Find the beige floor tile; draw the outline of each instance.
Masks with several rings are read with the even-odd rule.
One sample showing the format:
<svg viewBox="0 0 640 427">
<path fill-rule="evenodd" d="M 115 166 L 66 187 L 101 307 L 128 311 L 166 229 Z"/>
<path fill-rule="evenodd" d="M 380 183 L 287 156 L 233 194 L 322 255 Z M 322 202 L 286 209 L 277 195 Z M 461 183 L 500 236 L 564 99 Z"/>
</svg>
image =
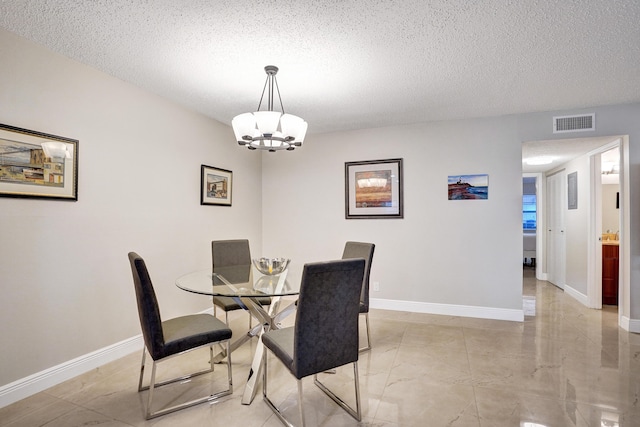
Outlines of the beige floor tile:
<svg viewBox="0 0 640 427">
<path fill-rule="evenodd" d="M 303 379 L 305 416 L 309 426 L 368 426 L 391 427 L 428 426 L 585 426 L 640 427 L 640 334 L 627 333 L 619 328 L 616 308 L 607 306 L 602 310 L 589 310 L 550 283 L 535 280 L 531 269 L 524 271 L 523 294 L 533 311 L 523 323 L 371 309 L 372 350 L 360 354 L 359 366 L 363 419 L 359 424 L 321 392 L 311 378 Z M 136 392 L 141 353 L 137 352 L 72 379 L 0 410 L 0 427 L 105 425 L 110 426 L 167 426 L 280 427 L 280 422 L 262 400 L 262 387 L 251 405 L 240 404 L 257 341 L 253 339 L 232 354 L 234 394 L 216 403 L 200 405 L 149 421 L 143 417 L 147 394 Z M 298 419 L 296 381 L 275 358 L 270 358 L 269 394 L 296 423 Z M 209 392 L 226 384 L 226 365 L 218 364 L 214 373 L 157 393 L 157 405 Z M 208 354 L 205 349 L 159 364 L 158 375 L 164 377 L 201 367 L 208 367 Z M 321 375 L 325 383 L 350 402 L 355 402 L 352 367 L 345 367 L 332 374 Z M 228 313 L 235 340 L 246 334 L 248 324 L 246 312 Z M 283 320 L 283 326 L 293 325 L 294 315 Z M 365 331 L 363 320 L 360 329 L 361 338 Z"/>
<path fill-rule="evenodd" d="M 580 403 L 610 407 L 622 412 L 640 408 L 640 375 L 636 372 L 631 373 L 604 367 L 585 367 L 575 364 L 563 367 L 562 375 L 565 379 L 564 398 Z"/>
<path fill-rule="evenodd" d="M 424 324 L 409 324 L 406 329 L 401 344 L 402 346 L 433 347 L 444 347 L 453 352 L 466 352 L 464 335 L 463 334 L 463 328 L 456 326 Z"/>
<path fill-rule="evenodd" d="M 635 408 L 627 410 L 621 410 L 620 408 L 603 405 L 592 405 L 578 404 L 577 406 L 579 411 L 586 420 L 589 426 L 602 426 L 607 427 L 611 426 L 618 427 L 636 427 L 640 426 L 640 408 Z"/>
<path fill-rule="evenodd" d="M 510 390 L 501 388 L 495 388 L 475 387 L 475 393 L 481 427 L 494 426 L 562 426 L 574 426 L 585 427 L 589 426 L 577 409 L 577 405 L 572 402 L 567 402 L 557 399 L 549 399 L 524 393 L 515 393 Z"/>
<path fill-rule="evenodd" d="M 396 320 L 383 320 L 371 315 L 370 320 L 372 332 L 371 342 L 372 340 L 372 347 L 378 345 L 390 345 L 399 344 L 401 341 L 408 323 Z"/>
<path fill-rule="evenodd" d="M 425 382 L 423 378 L 419 377 L 390 383 L 386 388 L 374 419 L 394 422 L 402 426 L 480 426 L 474 396 L 473 387 L 464 385 L 448 385 L 440 383 Z"/>
<path fill-rule="evenodd" d="M 97 425 L 107 427 L 125 427 L 130 425 L 97 412 L 77 406 L 72 406 L 69 410 L 57 415 L 40 411 L 34 412 L 29 414 L 12 425 L 24 427 L 34 426 L 61 427 L 90 426 Z"/>
<path fill-rule="evenodd" d="M 0 409 L 0 427 L 11 426 L 25 425 L 29 423 L 33 423 L 33 425 L 42 425 L 52 419 L 73 409 L 75 406 L 45 393 L 39 393 Z"/>
<path fill-rule="evenodd" d="M 560 364 L 555 365 L 540 363 L 534 358 L 492 356 L 469 354 L 469 360 L 473 385 L 498 389 L 505 388 L 515 392 L 524 392 L 547 398 L 560 398 L 561 394 L 562 381 L 558 374 L 562 368 Z"/>
<path fill-rule="evenodd" d="M 395 384 L 401 385 L 409 381 L 419 381 L 426 384 L 437 383 L 444 385 L 449 384 L 471 384 L 471 373 L 467 354 L 463 351 L 453 351 L 449 348 L 436 346 L 430 347 L 402 346 L 398 351 L 395 363 L 389 374 L 386 389 Z"/>
</svg>

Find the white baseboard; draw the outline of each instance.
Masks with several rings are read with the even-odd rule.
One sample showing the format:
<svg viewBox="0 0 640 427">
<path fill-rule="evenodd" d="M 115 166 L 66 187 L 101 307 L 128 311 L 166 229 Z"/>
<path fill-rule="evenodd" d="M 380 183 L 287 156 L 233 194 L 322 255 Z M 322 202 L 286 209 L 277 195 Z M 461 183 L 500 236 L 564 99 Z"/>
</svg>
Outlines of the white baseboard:
<svg viewBox="0 0 640 427">
<path fill-rule="evenodd" d="M 370 301 L 370 308 L 400 311 L 455 316 L 499 320 L 524 322 L 524 313 L 523 309 L 504 309 L 489 307 L 468 306 L 407 301 L 379 299 L 372 299 Z"/>
<path fill-rule="evenodd" d="M 0 408 L 4 407 L 72 378 L 137 351 L 141 351 L 143 346 L 142 336 L 139 335 L 74 359 L 0 387 Z"/>
<path fill-rule="evenodd" d="M 588 299 L 586 295 L 567 285 L 565 285 L 564 288 L 564 292 L 570 296 L 575 299 L 586 307 L 589 307 L 589 303 Z"/>
<path fill-rule="evenodd" d="M 139 335 L 79 357 L 0 387 L 0 408 L 4 407 L 77 376 L 135 352 L 140 352 L 144 344 L 142 335 Z M 213 309 L 209 308 L 200 312 L 213 314 Z"/>
<path fill-rule="evenodd" d="M 623 329 L 629 332 L 636 333 L 640 333 L 640 320 L 636 319 L 631 319 L 625 316 L 621 316 L 619 322 L 619 326 Z"/>
</svg>

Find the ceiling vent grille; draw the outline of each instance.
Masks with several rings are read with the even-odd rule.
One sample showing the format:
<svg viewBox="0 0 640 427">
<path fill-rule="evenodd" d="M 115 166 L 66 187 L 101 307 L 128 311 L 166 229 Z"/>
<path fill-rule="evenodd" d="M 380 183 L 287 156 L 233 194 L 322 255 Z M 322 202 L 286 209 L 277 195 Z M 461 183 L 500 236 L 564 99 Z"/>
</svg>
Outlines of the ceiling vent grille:
<svg viewBox="0 0 640 427">
<path fill-rule="evenodd" d="M 563 116 L 553 117 L 553 133 L 579 132 L 582 131 L 595 131 L 595 114 L 588 114 L 586 115 Z"/>
</svg>

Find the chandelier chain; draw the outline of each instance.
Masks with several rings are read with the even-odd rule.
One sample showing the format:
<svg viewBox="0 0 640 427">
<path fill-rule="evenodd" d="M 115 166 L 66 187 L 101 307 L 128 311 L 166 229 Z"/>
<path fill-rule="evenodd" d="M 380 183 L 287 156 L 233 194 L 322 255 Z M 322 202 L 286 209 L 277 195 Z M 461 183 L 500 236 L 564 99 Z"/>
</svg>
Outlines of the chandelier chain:
<svg viewBox="0 0 640 427">
<path fill-rule="evenodd" d="M 285 114 L 285 112 L 281 98 L 281 97 L 280 93 L 279 88 L 276 77 L 274 75 L 273 77 L 278 95 L 278 96 L 281 106 L 282 113 Z"/>
<path fill-rule="evenodd" d="M 256 111 L 260 111 L 260 109 L 264 96 L 265 91 L 268 83 L 269 81 L 269 75 L 267 75 L 267 76 L 264 87 L 263 88 L 262 94 L 260 99 L 258 107 Z"/>
<path fill-rule="evenodd" d="M 256 111 L 260 111 L 261 106 L 267 86 L 269 86 L 268 99 L 268 111 L 273 111 L 273 82 L 275 85 L 281 107 L 282 114 L 285 114 L 285 112 L 278 85 L 276 76 L 268 74 L 265 83 L 258 107 Z"/>
</svg>

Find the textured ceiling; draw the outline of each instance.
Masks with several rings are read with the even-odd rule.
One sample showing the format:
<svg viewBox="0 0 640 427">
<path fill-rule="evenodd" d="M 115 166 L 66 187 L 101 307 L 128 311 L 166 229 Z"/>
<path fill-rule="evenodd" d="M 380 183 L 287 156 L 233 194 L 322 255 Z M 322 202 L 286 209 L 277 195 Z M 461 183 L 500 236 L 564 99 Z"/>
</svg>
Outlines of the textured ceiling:
<svg viewBox="0 0 640 427">
<path fill-rule="evenodd" d="M 576 108 L 640 101 L 640 6 L 639 0 L 359 0 L 291 1 L 277 0 L 225 1 L 193 0 L 1 0 L 0 5 L 0 26 L 57 52 L 139 86 L 228 124 L 236 114 L 256 110 L 265 78 L 263 67 L 269 64 L 280 66 L 278 81 L 285 110 L 308 120 L 310 133 L 377 127 L 396 124 Z"/>
</svg>

